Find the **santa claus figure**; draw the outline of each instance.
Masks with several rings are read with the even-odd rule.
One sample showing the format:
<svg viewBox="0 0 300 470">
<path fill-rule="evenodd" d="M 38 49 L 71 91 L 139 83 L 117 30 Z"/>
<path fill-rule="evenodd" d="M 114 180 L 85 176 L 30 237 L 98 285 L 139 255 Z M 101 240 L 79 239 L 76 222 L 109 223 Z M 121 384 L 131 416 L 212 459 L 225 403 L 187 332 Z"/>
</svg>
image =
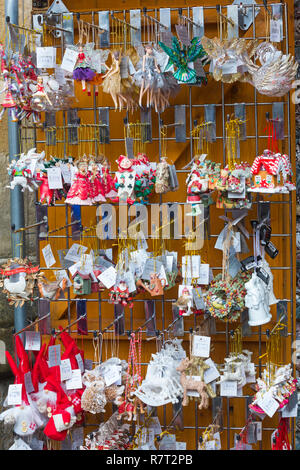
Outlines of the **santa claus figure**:
<svg viewBox="0 0 300 470">
<path fill-rule="evenodd" d="M 191 305 L 192 307 L 192 297 L 190 292 L 188 288 L 184 287 L 182 291 L 181 295 L 178 299 L 173 305 L 177 307 L 179 307 L 179 315 L 182 316 L 188 316 L 192 314 Z"/>
</svg>

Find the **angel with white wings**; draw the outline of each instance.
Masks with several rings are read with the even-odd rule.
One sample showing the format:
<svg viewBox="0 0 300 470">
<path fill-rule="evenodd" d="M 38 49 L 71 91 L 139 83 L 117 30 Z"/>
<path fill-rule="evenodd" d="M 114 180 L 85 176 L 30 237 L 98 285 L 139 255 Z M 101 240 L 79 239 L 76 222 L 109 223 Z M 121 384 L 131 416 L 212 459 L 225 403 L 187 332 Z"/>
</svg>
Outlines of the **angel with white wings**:
<svg viewBox="0 0 300 470">
<path fill-rule="evenodd" d="M 81 81 L 82 85 L 82 90 L 86 91 L 87 84 L 86 86 L 87 81 L 89 86 L 88 91 L 90 94 L 90 86 L 89 82 L 93 79 L 96 73 L 92 66 L 92 61 L 91 59 L 94 46 L 94 43 L 88 43 L 83 46 L 81 43 L 79 46 L 75 46 L 75 48 L 78 52 L 77 61 L 74 69 L 72 78 L 77 81 Z M 72 48 L 71 45 L 67 47 Z"/>
</svg>

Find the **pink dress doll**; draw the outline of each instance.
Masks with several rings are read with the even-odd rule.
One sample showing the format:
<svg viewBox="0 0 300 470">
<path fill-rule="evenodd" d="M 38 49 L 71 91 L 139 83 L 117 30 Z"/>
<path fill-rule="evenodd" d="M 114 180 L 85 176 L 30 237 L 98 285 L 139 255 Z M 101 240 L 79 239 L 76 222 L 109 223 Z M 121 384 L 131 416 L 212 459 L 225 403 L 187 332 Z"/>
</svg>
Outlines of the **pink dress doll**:
<svg viewBox="0 0 300 470">
<path fill-rule="evenodd" d="M 82 85 L 82 90 L 86 92 L 86 82 L 90 82 L 94 78 L 95 74 L 95 71 L 91 69 L 90 65 L 83 50 L 83 46 L 80 46 L 76 64 L 73 72 L 73 76 L 72 78 L 77 81 L 81 81 Z"/>
<path fill-rule="evenodd" d="M 97 163 L 93 160 L 90 166 L 90 178 L 92 190 L 92 197 L 94 202 L 104 202 L 106 201 L 103 184 L 102 184 L 100 172 Z"/>
<path fill-rule="evenodd" d="M 102 184 L 104 191 L 104 193 L 105 197 L 110 198 L 114 198 L 117 196 L 117 192 L 115 190 L 115 184 L 110 172 L 109 164 L 107 160 L 104 160 L 102 168 Z"/>
<path fill-rule="evenodd" d="M 75 178 L 68 192 L 66 202 L 67 204 L 76 205 L 93 205 L 93 191 L 92 186 L 89 175 L 88 166 L 88 160 L 86 156 L 84 156 L 78 161 L 77 166 L 78 170 L 76 174 L 75 173 Z"/>
</svg>

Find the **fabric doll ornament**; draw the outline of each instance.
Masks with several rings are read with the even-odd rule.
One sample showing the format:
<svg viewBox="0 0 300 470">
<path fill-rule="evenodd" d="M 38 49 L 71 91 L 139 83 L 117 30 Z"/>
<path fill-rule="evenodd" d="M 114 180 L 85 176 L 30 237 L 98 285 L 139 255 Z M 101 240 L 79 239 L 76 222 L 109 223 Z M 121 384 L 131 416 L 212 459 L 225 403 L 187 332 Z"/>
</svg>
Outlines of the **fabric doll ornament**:
<svg viewBox="0 0 300 470">
<path fill-rule="evenodd" d="M 269 301 L 269 295 L 268 290 L 264 282 L 259 278 L 254 271 L 250 280 L 245 283 L 246 294 L 245 299 L 245 306 L 248 308 L 249 320 L 248 322 L 250 326 L 259 326 L 269 322 L 272 318 L 272 315 L 270 314 Z"/>
<path fill-rule="evenodd" d="M 96 163 L 95 159 L 91 158 L 90 159 L 89 166 L 90 178 L 92 190 L 92 196 L 93 202 L 104 202 L 106 201 L 104 188 L 103 186 L 99 168 L 97 163 Z"/>
<path fill-rule="evenodd" d="M 41 279 L 38 283 L 38 286 L 39 292 L 42 298 L 52 300 L 57 300 L 63 293 L 67 286 L 67 281 L 64 277 L 63 279 L 58 281 L 50 282 L 45 278 L 44 282 Z M 41 275 L 43 274 L 42 272 Z"/>
<path fill-rule="evenodd" d="M 118 166 L 118 170 L 115 175 L 114 181 L 118 196 L 111 201 L 114 202 L 125 202 L 129 204 L 133 204 L 135 200 L 134 185 L 135 187 L 136 172 L 134 169 L 134 160 L 127 157 L 121 154 L 117 161 Z"/>
<path fill-rule="evenodd" d="M 68 192 L 66 200 L 66 204 L 77 205 L 92 205 L 94 201 L 93 200 L 93 192 L 89 174 L 88 169 L 88 159 L 85 155 L 76 162 L 77 171 L 75 175 L 75 178 Z"/>
<path fill-rule="evenodd" d="M 82 85 L 82 91 L 86 91 L 86 87 L 88 82 L 88 92 L 90 92 L 90 86 L 89 82 L 95 77 L 95 71 L 91 67 L 91 51 L 93 48 L 94 44 L 89 43 L 84 46 L 80 45 L 78 51 L 77 61 L 74 68 L 72 78 L 77 81 L 80 81 Z"/>
<path fill-rule="evenodd" d="M 5 86 L 4 91 L 6 92 L 4 98 L 1 103 L 0 120 L 1 121 L 6 110 L 8 110 L 9 115 L 12 122 L 16 122 L 18 121 L 17 114 L 17 104 L 14 97 L 12 93 L 13 89 L 11 78 L 10 79 L 9 77 L 5 79 Z"/>
</svg>

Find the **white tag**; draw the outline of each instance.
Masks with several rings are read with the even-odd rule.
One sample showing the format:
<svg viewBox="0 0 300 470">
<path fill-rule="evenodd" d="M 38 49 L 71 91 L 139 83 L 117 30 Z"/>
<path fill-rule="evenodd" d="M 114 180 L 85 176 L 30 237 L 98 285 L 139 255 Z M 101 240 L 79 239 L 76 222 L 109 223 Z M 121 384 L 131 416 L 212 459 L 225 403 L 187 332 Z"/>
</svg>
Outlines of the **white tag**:
<svg viewBox="0 0 300 470">
<path fill-rule="evenodd" d="M 198 278 L 197 283 L 201 285 L 205 285 L 209 284 L 209 264 L 201 264 L 200 267 L 199 277 Z"/>
<path fill-rule="evenodd" d="M 73 277 L 76 272 L 79 271 L 80 271 L 80 261 L 77 262 L 73 265 L 68 268 L 69 271 L 72 277 Z"/>
<path fill-rule="evenodd" d="M 25 389 L 28 394 L 32 393 L 34 391 L 34 387 L 32 381 L 31 375 L 31 371 L 28 371 L 28 372 L 24 374 L 24 381 Z"/>
<path fill-rule="evenodd" d="M 173 264 L 173 255 L 169 255 L 167 256 L 166 257 L 166 268 L 168 272 L 172 272 Z"/>
<path fill-rule="evenodd" d="M 207 336 L 194 335 L 193 340 L 193 350 L 192 355 L 195 356 L 199 357 L 208 358 L 210 354 L 210 347 L 211 337 Z"/>
<path fill-rule="evenodd" d="M 279 403 L 272 397 L 272 392 L 268 392 L 264 394 L 263 398 L 257 401 L 257 405 L 270 417 L 274 417 L 273 416 L 279 407 Z"/>
<path fill-rule="evenodd" d="M 204 362 L 211 367 L 210 368 L 204 371 L 204 381 L 208 384 L 213 381 L 217 379 L 220 375 L 220 374 L 217 368 L 211 358 L 208 359 Z"/>
<path fill-rule="evenodd" d="M 68 164 L 61 164 L 60 166 L 61 170 L 62 178 L 63 176 L 64 183 L 69 184 L 71 184 L 71 170 Z"/>
<path fill-rule="evenodd" d="M 71 366 L 70 359 L 66 358 L 68 359 L 61 360 L 60 369 L 60 373 L 61 381 L 63 381 L 68 380 L 72 378 L 72 370 Z"/>
<path fill-rule="evenodd" d="M 270 41 L 273 42 L 281 42 L 281 27 L 280 23 L 282 23 L 278 20 L 272 19 L 274 20 L 270 20 Z"/>
<path fill-rule="evenodd" d="M 221 450 L 221 442 L 220 433 L 218 432 L 213 435 L 213 436 L 215 440 L 215 446 L 216 450 Z"/>
<path fill-rule="evenodd" d="M 176 441 L 176 450 L 186 450 L 187 443 L 185 442 L 180 442 Z"/>
<path fill-rule="evenodd" d="M 77 389 L 81 389 L 82 387 L 82 378 L 80 369 L 73 369 L 72 371 L 72 375 L 71 379 L 70 379 L 65 382 L 66 384 L 66 389 L 68 390 Z"/>
<path fill-rule="evenodd" d="M 60 167 L 52 167 L 47 170 L 47 174 L 48 180 L 49 189 L 59 189 L 63 188 L 62 180 L 61 171 Z"/>
<path fill-rule="evenodd" d="M 107 387 L 118 382 L 120 378 L 121 372 L 120 368 L 116 366 L 112 366 L 111 368 L 106 371 L 105 370 L 104 379 Z"/>
<path fill-rule="evenodd" d="M 72 286 L 72 282 L 70 280 L 66 270 L 55 270 L 54 273 L 56 277 L 57 280 L 62 281 L 64 279 L 68 280 L 67 281 L 67 287 L 71 287 Z M 61 287 L 61 284 L 60 285 Z"/>
<path fill-rule="evenodd" d="M 76 243 L 71 246 L 71 247 L 68 251 L 65 257 L 66 260 L 72 261 L 75 263 L 80 260 L 81 257 L 88 249 L 89 248 Z"/>
<path fill-rule="evenodd" d="M 182 275 L 183 279 L 190 278 L 198 278 L 200 275 L 200 269 L 201 259 L 200 255 L 194 255 L 192 256 L 183 256 L 182 259 Z"/>
<path fill-rule="evenodd" d="M 30 350 L 39 351 L 40 349 L 41 340 L 40 333 L 38 332 L 30 331 L 26 331 L 25 334 L 26 341 L 25 342 L 25 348 L 26 350 Z"/>
<path fill-rule="evenodd" d="M 231 397 L 237 396 L 237 381 L 222 381 L 220 384 L 220 396 L 233 396 Z"/>
<path fill-rule="evenodd" d="M 82 374 L 84 373 L 84 365 L 81 354 L 79 353 L 75 355 L 76 360 L 79 368 Z"/>
<path fill-rule="evenodd" d="M 283 418 L 292 418 L 297 417 L 298 411 L 298 406 L 297 402 L 296 402 L 293 408 L 289 410 L 287 409 L 287 405 L 283 408 L 281 409 L 282 417 Z"/>
<path fill-rule="evenodd" d="M 36 50 L 36 64 L 38 69 L 47 68 L 55 68 L 56 64 L 56 48 L 52 47 L 37 47 Z"/>
<path fill-rule="evenodd" d="M 132 272 L 131 271 L 127 271 L 124 275 L 124 280 L 126 283 L 130 294 L 131 293 L 136 291 L 136 286 L 134 276 Z"/>
<path fill-rule="evenodd" d="M 102 272 L 98 277 L 98 278 L 107 289 L 109 289 L 115 285 L 116 280 L 117 276 L 117 272 L 115 268 L 112 265 L 111 267 Z"/>
<path fill-rule="evenodd" d="M 61 345 L 59 344 L 57 345 L 49 346 L 48 350 L 49 366 L 50 367 L 60 365 L 61 361 Z"/>
<path fill-rule="evenodd" d="M 20 438 L 17 438 L 14 442 L 14 444 L 7 450 L 22 451 L 27 451 L 32 450 L 31 447 Z"/>
<path fill-rule="evenodd" d="M 216 441 L 214 440 L 209 440 L 211 441 L 207 441 L 205 444 L 205 449 L 208 450 L 215 450 L 216 448 Z"/>
<path fill-rule="evenodd" d="M 7 400 L 8 405 L 21 405 L 22 403 L 22 384 L 11 384 L 10 386 L 9 384 Z"/>
<path fill-rule="evenodd" d="M 76 64 L 78 56 L 78 51 L 68 48 L 66 48 L 61 65 L 61 68 L 71 73 L 72 73 Z"/>
<path fill-rule="evenodd" d="M 52 251 L 51 245 L 49 244 L 42 249 L 43 256 L 47 267 L 48 268 L 56 264 L 56 261 Z"/>
<path fill-rule="evenodd" d="M 255 422 L 256 430 L 256 437 L 258 441 L 261 441 L 262 439 L 262 422 Z"/>
<path fill-rule="evenodd" d="M 161 281 L 163 280 L 165 281 L 165 285 L 168 286 L 168 283 L 166 273 L 164 266 L 165 265 L 161 265 L 160 271 L 158 276 Z"/>
<path fill-rule="evenodd" d="M 65 74 L 64 70 L 59 66 L 58 65 L 55 69 L 55 78 L 57 82 L 61 85 L 64 85 L 66 83 Z"/>
</svg>

